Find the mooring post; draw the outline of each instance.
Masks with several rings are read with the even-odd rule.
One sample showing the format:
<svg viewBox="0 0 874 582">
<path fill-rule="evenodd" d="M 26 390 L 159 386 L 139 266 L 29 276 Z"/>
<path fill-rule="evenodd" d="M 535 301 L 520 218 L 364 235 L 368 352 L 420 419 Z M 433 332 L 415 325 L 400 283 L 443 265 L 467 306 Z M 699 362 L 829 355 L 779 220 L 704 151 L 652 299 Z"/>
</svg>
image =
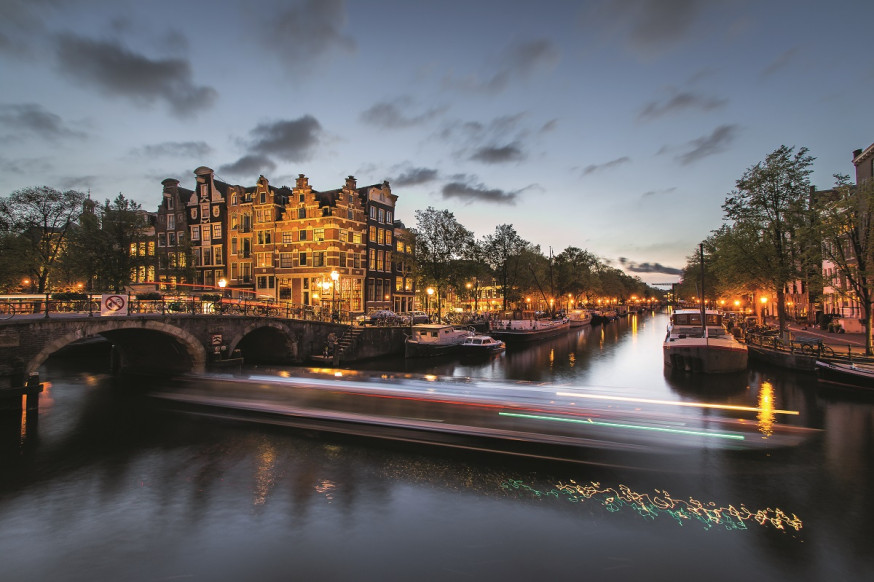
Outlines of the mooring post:
<svg viewBox="0 0 874 582">
<path fill-rule="evenodd" d="M 24 391 L 26 403 L 25 405 L 27 410 L 37 410 L 39 405 L 39 395 L 42 390 L 42 386 L 40 382 L 40 378 L 38 373 L 31 373 L 28 377 Z"/>
</svg>

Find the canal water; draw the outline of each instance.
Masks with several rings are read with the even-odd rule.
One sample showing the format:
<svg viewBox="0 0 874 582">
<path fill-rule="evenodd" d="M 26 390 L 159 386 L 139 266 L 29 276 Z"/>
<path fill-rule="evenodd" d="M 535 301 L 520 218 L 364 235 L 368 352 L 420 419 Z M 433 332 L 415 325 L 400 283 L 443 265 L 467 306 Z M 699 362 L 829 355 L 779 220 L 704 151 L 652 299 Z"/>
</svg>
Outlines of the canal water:
<svg viewBox="0 0 874 582">
<path fill-rule="evenodd" d="M 37 412 L 2 420 L 0 442 L 0 581 L 318 580 L 322 581 L 709 580 L 864 580 L 873 572 L 874 399 L 818 385 L 815 378 L 751 364 L 750 372 L 723 378 L 666 374 L 661 361 L 661 343 L 667 321 L 665 314 L 644 314 L 597 327 L 572 330 L 566 336 L 479 362 L 383 360 L 367 364 L 368 369 L 543 383 L 579 393 L 619 399 L 639 399 L 642 407 L 703 403 L 755 407 L 757 411 L 742 416 L 766 440 L 785 426 L 816 429 L 804 444 L 786 449 L 737 452 L 705 448 L 678 465 L 669 454 L 643 467 L 565 463 L 409 445 L 190 415 L 132 393 L 110 378 L 101 361 L 52 358 L 41 372 L 47 384 Z M 283 374 L 294 370 L 262 368 L 258 374 Z"/>
</svg>

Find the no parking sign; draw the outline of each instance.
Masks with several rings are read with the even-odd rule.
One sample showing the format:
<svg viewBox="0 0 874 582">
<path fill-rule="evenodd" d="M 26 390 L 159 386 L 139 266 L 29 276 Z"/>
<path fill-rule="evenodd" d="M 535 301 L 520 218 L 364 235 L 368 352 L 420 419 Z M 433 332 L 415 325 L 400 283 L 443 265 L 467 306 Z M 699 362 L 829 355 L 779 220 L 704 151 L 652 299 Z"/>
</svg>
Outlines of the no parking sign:
<svg viewBox="0 0 874 582">
<path fill-rule="evenodd" d="M 128 298 L 126 295 L 114 294 L 105 294 L 101 296 L 101 316 L 124 316 L 128 315 Z"/>
</svg>

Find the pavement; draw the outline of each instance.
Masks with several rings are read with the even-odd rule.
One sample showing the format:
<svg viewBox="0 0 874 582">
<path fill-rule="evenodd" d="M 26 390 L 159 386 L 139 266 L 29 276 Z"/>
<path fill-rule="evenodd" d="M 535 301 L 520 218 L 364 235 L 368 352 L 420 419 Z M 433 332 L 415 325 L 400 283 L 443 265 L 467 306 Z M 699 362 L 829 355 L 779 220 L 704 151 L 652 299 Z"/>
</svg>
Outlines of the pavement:
<svg viewBox="0 0 874 582">
<path fill-rule="evenodd" d="M 796 323 L 790 323 L 787 327 L 792 334 L 792 338 L 796 340 L 813 337 L 821 340 L 830 347 L 838 354 L 847 354 L 848 350 L 855 354 L 865 354 L 865 338 L 863 333 L 831 333 L 816 326 L 812 325 L 809 326 Z"/>
</svg>

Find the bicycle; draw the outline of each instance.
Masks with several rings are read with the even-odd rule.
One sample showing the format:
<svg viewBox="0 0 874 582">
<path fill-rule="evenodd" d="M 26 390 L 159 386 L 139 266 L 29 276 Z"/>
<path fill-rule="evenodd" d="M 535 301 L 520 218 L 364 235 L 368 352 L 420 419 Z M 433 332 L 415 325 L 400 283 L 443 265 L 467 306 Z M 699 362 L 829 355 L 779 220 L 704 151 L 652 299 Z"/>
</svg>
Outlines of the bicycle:
<svg viewBox="0 0 874 582">
<path fill-rule="evenodd" d="M 836 356 L 834 350 L 820 339 L 815 342 L 807 342 L 802 345 L 802 353 L 811 356 L 816 355 L 831 358 Z"/>
</svg>

